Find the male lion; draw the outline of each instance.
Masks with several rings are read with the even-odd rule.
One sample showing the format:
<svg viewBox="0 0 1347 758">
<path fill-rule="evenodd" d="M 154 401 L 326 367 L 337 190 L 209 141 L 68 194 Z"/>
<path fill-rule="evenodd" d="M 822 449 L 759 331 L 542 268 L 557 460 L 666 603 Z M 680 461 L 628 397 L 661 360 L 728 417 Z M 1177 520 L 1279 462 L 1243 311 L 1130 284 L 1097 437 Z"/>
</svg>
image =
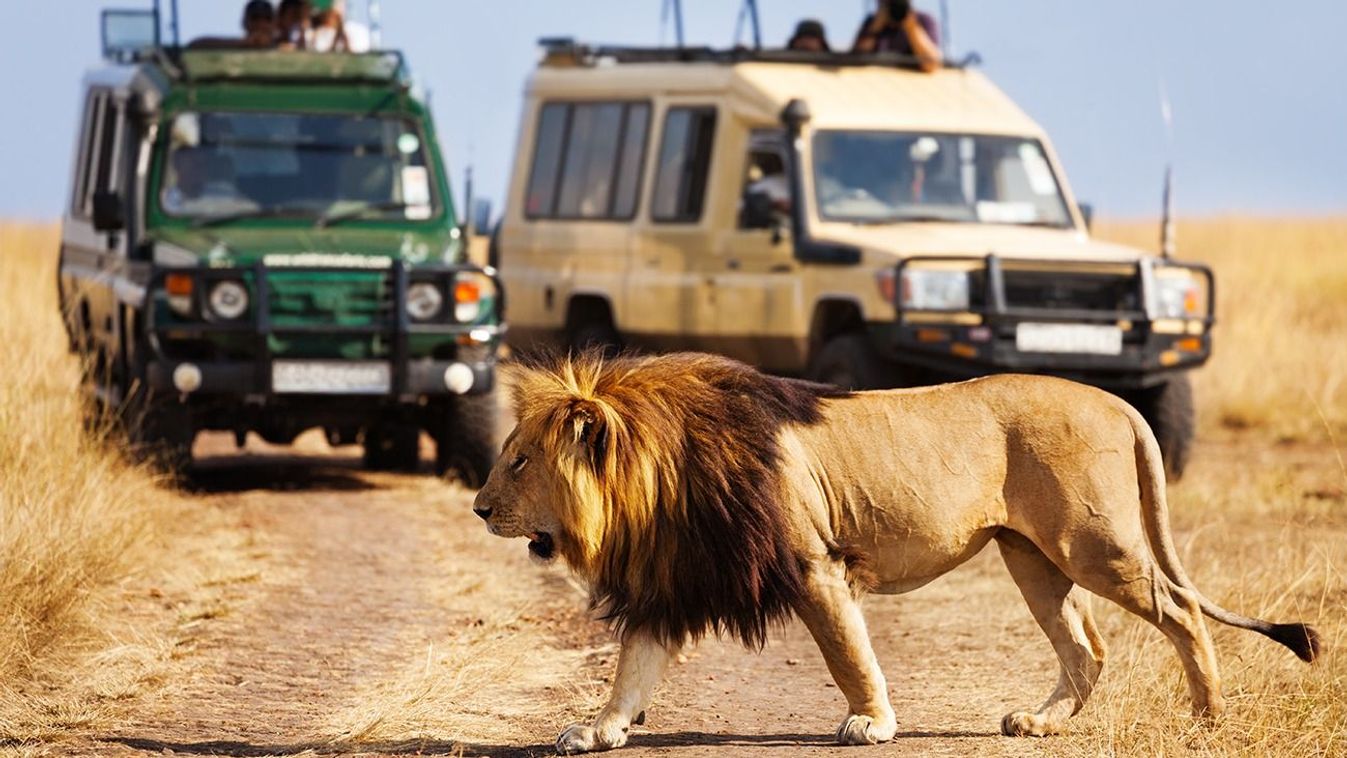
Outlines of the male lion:
<svg viewBox="0 0 1347 758">
<path fill-rule="evenodd" d="M 1003 375 L 925 389 L 849 393 L 765 374 L 725 358 L 696 354 L 606 359 L 589 354 L 513 368 L 512 393 L 519 422 L 473 505 L 493 534 L 530 537 L 529 550 L 544 561 L 559 555 L 592 587 L 591 601 L 618 629 L 622 644 L 611 698 L 592 724 L 571 725 L 556 741 L 561 754 L 623 746 L 630 723 L 641 723 L 653 689 L 684 642 L 709 632 L 734 634 L 748 646 L 762 646 L 769 626 L 795 612 L 810 630 L 850 708 L 836 735 L 844 745 L 891 740 L 897 725 L 856 597 L 864 590 L 898 594 L 922 586 L 969 559 L 994 539 L 1035 618 L 1048 636 L 1061 663 L 1059 683 L 1038 711 L 1012 711 L 1000 724 L 1007 735 L 1054 734 L 1084 705 L 1101 670 L 1105 650 L 1091 616 L 1087 592 L 1101 595 L 1154 624 L 1176 647 L 1185 669 L 1195 714 L 1212 719 L 1224 709 L 1215 658 L 1203 616 L 1266 635 L 1311 662 L 1319 652 L 1319 635 L 1305 624 L 1273 624 L 1226 611 L 1198 593 L 1180 565 L 1168 528 L 1163 469 L 1156 441 L 1138 412 L 1104 391 L 1054 378 Z"/>
</svg>

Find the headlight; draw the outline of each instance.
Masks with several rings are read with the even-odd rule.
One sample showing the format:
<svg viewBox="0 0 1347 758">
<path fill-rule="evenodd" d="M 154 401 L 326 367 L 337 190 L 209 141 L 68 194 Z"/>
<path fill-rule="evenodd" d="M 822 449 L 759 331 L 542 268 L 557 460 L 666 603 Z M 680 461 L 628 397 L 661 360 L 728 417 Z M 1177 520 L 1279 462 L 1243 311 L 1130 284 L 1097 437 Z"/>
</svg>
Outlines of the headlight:
<svg viewBox="0 0 1347 758">
<path fill-rule="evenodd" d="M 209 291 L 207 301 L 211 313 L 218 318 L 225 320 L 233 320 L 241 317 L 246 313 L 249 303 L 249 296 L 246 288 L 242 282 L 231 280 L 217 282 Z"/>
<path fill-rule="evenodd" d="M 1196 277 L 1184 269 L 1156 269 L 1155 281 L 1154 318 L 1171 319 L 1199 317 L 1204 315 L 1205 303 L 1203 288 Z"/>
<path fill-rule="evenodd" d="M 902 309 L 923 310 L 948 311 L 967 310 L 970 306 L 969 272 L 956 270 L 922 269 L 904 268 L 902 272 L 901 291 L 900 296 Z"/>
<path fill-rule="evenodd" d="M 494 295 L 494 286 L 489 278 L 480 275 L 464 274 L 457 277 L 454 282 L 454 317 L 457 322 L 464 323 L 475 323 L 481 316 L 486 299 Z"/>
<path fill-rule="evenodd" d="M 408 315 L 415 320 L 422 321 L 430 320 L 439 314 L 443 306 L 444 296 L 440 288 L 435 284 L 424 282 L 418 282 L 409 286 L 407 291 L 406 308 Z"/>
</svg>

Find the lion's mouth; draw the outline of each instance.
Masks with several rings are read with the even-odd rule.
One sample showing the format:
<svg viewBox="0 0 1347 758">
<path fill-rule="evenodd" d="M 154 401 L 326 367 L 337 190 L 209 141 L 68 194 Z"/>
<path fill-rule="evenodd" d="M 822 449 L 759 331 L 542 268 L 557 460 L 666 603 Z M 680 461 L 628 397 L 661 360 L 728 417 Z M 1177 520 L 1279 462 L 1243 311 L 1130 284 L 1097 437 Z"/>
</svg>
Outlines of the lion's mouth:
<svg viewBox="0 0 1347 758">
<path fill-rule="evenodd" d="M 532 554 L 544 560 L 549 560 L 553 557 L 555 548 L 553 539 L 550 533 L 544 532 L 536 532 L 529 536 L 531 537 L 527 547 Z"/>
</svg>

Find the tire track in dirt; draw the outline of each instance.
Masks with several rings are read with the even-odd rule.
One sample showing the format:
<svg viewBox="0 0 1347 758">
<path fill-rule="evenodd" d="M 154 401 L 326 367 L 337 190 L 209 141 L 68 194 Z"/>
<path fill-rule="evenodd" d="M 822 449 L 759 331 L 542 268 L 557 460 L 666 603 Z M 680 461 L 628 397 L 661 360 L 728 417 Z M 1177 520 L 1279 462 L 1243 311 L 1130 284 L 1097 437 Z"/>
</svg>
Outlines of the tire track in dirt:
<svg viewBox="0 0 1347 758">
<path fill-rule="evenodd" d="M 603 639 L 600 626 L 584 619 L 583 604 L 557 571 L 540 571 L 528 565 L 524 545 L 491 538 L 470 511 L 471 493 L 425 477 L 360 472 L 358 458 L 230 455 L 201 462 L 191 479 L 201 508 L 223 513 L 227 529 L 247 532 L 251 571 L 240 576 L 225 601 L 180 614 L 175 630 L 179 651 L 158 675 L 164 686 L 127 704 L 111 728 L 95 731 L 61 748 L 62 754 L 141 755 L 152 753 L 244 755 L 458 753 L 528 753 L 507 744 L 464 743 L 461 731 L 434 733 L 434 719 L 416 734 L 397 735 L 381 724 L 410 704 L 470 709 L 470 703 L 416 703 L 428 694 L 411 691 L 426 680 L 433 701 L 436 681 L 462 673 L 427 666 L 430 653 L 475 645 L 498 655 L 508 645 L 539 658 L 529 670 L 491 688 L 484 699 L 507 714 L 496 731 L 519 742 L 520 726 L 507 718 L 509 713 L 549 712 L 563 719 L 577 693 L 551 686 L 566 670 L 572 677 Z M 152 588 L 135 596 L 152 605 L 160 594 Z M 487 682 L 471 681 L 465 691 L 487 690 Z M 185 561 L 210 561 L 219 556 L 183 555 Z M 220 440 L 209 440 L 204 450 L 222 449 Z M 502 581 L 483 580 L 492 572 Z M 137 612 L 151 619 L 153 609 Z"/>
</svg>

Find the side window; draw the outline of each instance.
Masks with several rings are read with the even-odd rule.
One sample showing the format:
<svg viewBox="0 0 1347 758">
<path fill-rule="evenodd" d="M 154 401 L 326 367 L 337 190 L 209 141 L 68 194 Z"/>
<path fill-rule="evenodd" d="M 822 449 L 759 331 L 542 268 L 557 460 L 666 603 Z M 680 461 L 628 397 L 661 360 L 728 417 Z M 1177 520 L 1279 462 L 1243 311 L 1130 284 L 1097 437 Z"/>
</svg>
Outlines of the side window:
<svg viewBox="0 0 1347 758">
<path fill-rule="evenodd" d="M 550 216 L 555 205 L 555 197 L 563 147 L 571 108 L 568 104 L 552 103 L 543 106 L 539 117 L 533 163 L 525 201 L 525 212 L 528 217 Z"/>
<path fill-rule="evenodd" d="M 102 110 L 98 138 L 98 153 L 95 165 L 96 182 L 93 188 L 93 192 L 121 189 L 121 169 L 122 149 L 120 107 L 108 96 Z"/>
<path fill-rule="evenodd" d="M 525 214 L 530 218 L 575 219 L 626 219 L 634 215 L 649 121 L 649 105 L 644 103 L 601 102 L 597 103 L 548 103 L 540 111 L 534 156 L 525 203 Z"/>
<path fill-rule="evenodd" d="M 764 220 L 771 216 L 783 222 L 791 208 L 791 191 L 787 160 L 786 136 L 782 130 L 755 130 L 750 136 L 748 151 L 746 158 L 739 219 L 739 228 L 762 228 Z M 749 207 L 755 204 L 762 207 Z"/>
<path fill-rule="evenodd" d="M 97 155 L 96 148 L 100 141 L 99 132 L 104 120 L 104 110 L 107 104 L 107 94 L 99 90 L 91 90 L 86 99 L 78 153 L 76 157 L 74 187 L 71 199 L 71 209 L 74 216 L 85 217 L 89 215 L 90 188 L 94 180 L 94 165 Z"/>
<path fill-rule="evenodd" d="M 675 107 L 668 110 L 665 120 L 652 203 L 652 217 L 657 221 L 691 222 L 700 219 L 703 206 L 715 130 L 716 112 L 713 107 Z"/>
</svg>

